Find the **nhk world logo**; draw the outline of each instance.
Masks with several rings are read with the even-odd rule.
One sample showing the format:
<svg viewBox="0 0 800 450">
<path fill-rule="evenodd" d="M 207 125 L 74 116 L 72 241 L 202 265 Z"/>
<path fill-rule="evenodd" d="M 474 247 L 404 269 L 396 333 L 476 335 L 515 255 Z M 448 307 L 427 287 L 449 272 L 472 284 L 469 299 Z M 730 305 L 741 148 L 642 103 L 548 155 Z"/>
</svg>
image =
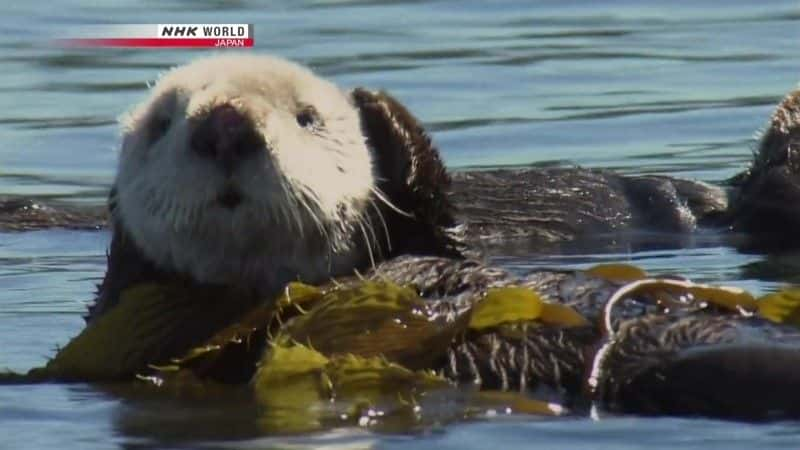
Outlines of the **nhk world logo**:
<svg viewBox="0 0 800 450">
<path fill-rule="evenodd" d="M 57 40 L 71 46 L 100 47 L 123 47 L 168 48 L 253 47 L 253 24 L 138 24 L 136 25 L 91 25 L 78 27 L 69 31 L 65 37 Z"/>
</svg>

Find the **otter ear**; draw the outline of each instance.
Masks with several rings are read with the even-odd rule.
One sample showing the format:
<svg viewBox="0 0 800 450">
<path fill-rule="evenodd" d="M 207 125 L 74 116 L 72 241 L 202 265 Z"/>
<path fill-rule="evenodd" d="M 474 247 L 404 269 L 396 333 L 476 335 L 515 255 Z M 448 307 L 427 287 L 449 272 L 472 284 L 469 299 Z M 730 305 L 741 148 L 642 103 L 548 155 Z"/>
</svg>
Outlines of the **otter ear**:
<svg viewBox="0 0 800 450">
<path fill-rule="evenodd" d="M 428 233 L 440 234 L 444 228 L 454 225 L 453 209 L 447 194 L 450 184 L 450 178 L 441 160 L 439 153 L 418 121 L 403 105 L 385 92 L 377 92 L 357 87 L 350 95 L 360 114 L 363 131 L 372 150 L 379 189 L 395 207 L 412 215 L 416 225 L 425 227 Z M 406 230 L 411 233 L 426 230 Z M 441 235 L 434 239 L 444 239 Z M 405 251 L 415 251 L 408 247 Z"/>
</svg>

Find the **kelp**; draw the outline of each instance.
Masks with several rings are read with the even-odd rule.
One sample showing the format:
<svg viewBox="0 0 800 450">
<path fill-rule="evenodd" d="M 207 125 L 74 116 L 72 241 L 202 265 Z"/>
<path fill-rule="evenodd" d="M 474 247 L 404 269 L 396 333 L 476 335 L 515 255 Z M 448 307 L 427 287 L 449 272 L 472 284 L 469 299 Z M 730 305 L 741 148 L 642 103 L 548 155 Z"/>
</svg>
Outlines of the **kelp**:
<svg viewBox="0 0 800 450">
<path fill-rule="evenodd" d="M 494 310 L 521 301 L 534 302 L 538 315 L 502 314 L 503 320 L 493 321 L 485 311 L 466 310 L 464 314 L 436 308 L 436 303 L 421 298 L 415 290 L 388 282 L 361 281 L 352 285 L 320 289 L 293 283 L 271 308 L 256 308 L 234 324 L 223 329 L 205 343 L 192 349 L 168 365 L 153 367 L 154 372 L 141 378 L 159 386 L 194 385 L 198 378 L 231 379 L 221 374 L 254 355 L 244 356 L 256 340 L 269 341 L 256 364 L 250 363 L 256 370 L 251 379 L 254 394 L 263 409 L 257 420 L 265 431 L 302 432 L 346 424 L 384 427 L 393 423 L 406 428 L 420 421 L 420 403 L 432 392 L 454 386 L 431 369 L 458 337 L 472 328 L 471 319 L 479 320 L 484 329 L 542 320 L 569 326 L 586 324 L 585 320 L 566 306 L 545 303 L 529 288 L 496 288 L 475 303 Z M 528 414 L 555 415 L 564 412 L 561 407 L 521 395 L 482 393 L 468 396 L 474 402 L 466 406 L 462 415 L 480 416 L 484 411 L 505 410 Z"/>
<path fill-rule="evenodd" d="M 303 343 L 325 355 L 350 354 L 365 357 L 382 357 L 412 369 L 431 367 L 435 359 L 442 356 L 456 335 L 464 330 L 468 318 L 454 313 L 438 311 L 434 302 L 423 300 L 414 289 L 383 281 L 363 281 L 352 287 L 333 289 L 325 293 L 324 298 L 306 313 L 302 314 L 287 322 L 281 330 L 297 342 Z"/>
<path fill-rule="evenodd" d="M 609 298 L 604 306 L 601 331 L 604 336 L 599 347 L 594 356 L 586 382 L 590 394 L 596 398 L 600 396 L 601 382 L 608 371 L 608 360 L 617 342 L 617 332 L 615 328 L 614 309 L 625 301 L 631 299 L 653 303 L 661 309 L 661 314 L 679 317 L 701 311 L 712 311 L 717 314 L 727 314 L 740 318 L 759 317 L 775 323 L 800 325 L 800 288 L 787 288 L 757 299 L 751 294 L 741 288 L 707 285 L 684 280 L 664 278 L 644 278 L 626 284 L 620 288 Z"/>
<path fill-rule="evenodd" d="M 442 303 L 421 298 L 415 290 L 386 281 L 361 280 L 344 286 L 331 285 L 321 288 L 292 282 L 276 300 L 240 299 L 242 293 L 223 289 L 191 288 L 179 283 L 165 284 L 146 283 L 134 286 L 123 292 L 118 306 L 88 326 L 55 355 L 46 367 L 32 370 L 30 379 L 100 380 L 123 379 L 137 373 L 147 374 L 147 367 L 189 369 L 198 377 L 225 382 L 243 382 L 249 380 L 267 342 L 279 332 L 327 356 L 349 354 L 364 357 L 381 357 L 413 370 L 433 367 L 454 339 L 468 331 L 474 333 L 504 330 L 514 335 L 515 325 L 568 327 L 591 325 L 588 321 L 571 307 L 543 300 L 533 289 L 515 286 L 490 288 L 482 297 L 474 299 L 472 308 L 459 312 L 436 307 Z M 741 289 L 703 285 L 683 280 L 646 278 L 647 274 L 637 267 L 624 264 L 604 264 L 587 269 L 584 273 L 615 280 L 633 280 L 621 286 L 617 294 L 658 304 L 663 310 L 716 308 L 733 313 L 759 315 L 774 322 L 800 325 L 800 289 L 790 288 L 757 299 Z M 25 380 L 14 374 L 3 374 L 7 382 Z"/>
<path fill-rule="evenodd" d="M 618 263 L 606 263 L 604 264 L 597 264 L 585 270 L 584 272 L 589 275 L 617 282 L 631 282 L 643 279 L 648 277 L 647 273 L 642 269 L 633 265 Z"/>
<path fill-rule="evenodd" d="M 605 309 L 604 320 L 606 329 L 611 328 L 612 309 L 625 298 L 635 298 L 641 301 L 649 301 L 659 306 L 666 314 L 678 310 L 692 311 L 713 308 L 718 312 L 734 314 L 746 317 L 756 315 L 775 323 L 783 323 L 800 326 L 800 288 L 791 287 L 757 298 L 743 289 L 726 286 L 716 286 L 675 279 L 643 278 L 624 285 L 608 300 Z"/>
<path fill-rule="evenodd" d="M 31 371 L 39 377 L 81 381 L 130 379 L 134 374 L 151 364 L 163 362 L 209 337 L 217 330 L 249 309 L 253 300 L 236 291 L 222 288 L 191 288 L 181 283 L 169 284 L 144 283 L 130 288 L 124 291 L 117 306 L 90 324 L 55 355 L 44 368 Z M 231 297 L 237 298 L 237 302 L 223 301 Z"/>
<path fill-rule="evenodd" d="M 550 402 L 546 402 L 533 398 L 521 392 L 507 391 L 486 390 L 476 392 L 470 402 L 473 408 L 480 412 L 485 411 L 495 411 L 499 408 L 508 413 L 523 414 L 542 416 L 558 416 L 567 414 L 567 409 L 558 404 Z"/>
<path fill-rule="evenodd" d="M 774 322 L 800 326 L 800 288 L 794 287 L 790 287 L 761 297 L 757 300 L 757 309 L 759 314 L 763 317 Z"/>
<path fill-rule="evenodd" d="M 407 420 L 414 421 L 415 407 L 423 393 L 435 389 L 450 387 L 450 383 L 431 371 L 414 371 L 380 357 L 362 357 L 350 354 L 335 355 L 328 357 L 304 345 L 292 342 L 288 337 L 282 336 L 276 340 L 265 354 L 253 379 L 252 385 L 263 412 L 259 418 L 261 426 L 267 431 L 301 432 L 319 429 L 326 423 L 371 425 L 370 421 L 390 415 L 405 415 Z M 370 419 L 369 411 L 381 412 Z M 361 420 L 366 417 L 367 423 Z"/>
<path fill-rule="evenodd" d="M 711 286 L 673 278 L 651 278 L 638 267 L 622 264 L 606 264 L 583 270 L 584 276 L 603 278 L 621 286 L 605 305 L 601 323 L 596 325 L 568 305 L 545 300 L 534 289 L 516 285 L 491 287 L 457 308 L 446 298 L 422 298 L 413 286 L 402 286 L 387 280 L 353 279 L 320 287 L 291 282 L 277 299 L 258 299 L 234 290 L 170 284 L 144 283 L 125 290 L 117 306 L 93 322 L 61 350 L 44 368 L 32 370 L 27 376 L 0 373 L 0 382 L 9 383 L 46 379 L 93 381 L 131 379 L 135 373 L 140 380 L 160 388 L 203 395 L 204 390 L 216 391 L 227 385 L 247 386 L 259 406 L 258 422 L 265 431 L 302 432 L 343 424 L 385 427 L 395 423 L 407 428 L 420 421 L 421 405 L 455 388 L 438 370 L 452 347 L 492 332 L 516 342 L 544 327 L 600 327 L 612 341 L 614 310 L 628 300 L 655 305 L 657 314 L 687 313 L 712 309 L 718 313 L 745 316 L 758 315 L 773 322 L 800 325 L 800 289 L 791 288 L 757 299 L 741 289 Z M 519 393 L 484 391 L 471 393 L 461 400 L 461 417 L 479 417 L 487 411 L 509 411 L 539 415 L 559 415 L 565 410 Z M 602 354 L 595 359 L 595 371 L 602 369 Z"/>
<path fill-rule="evenodd" d="M 201 345 L 191 348 L 181 356 L 172 358 L 169 364 L 152 367 L 160 371 L 177 371 L 181 369 L 189 370 L 197 377 L 225 382 L 247 382 L 253 375 L 255 364 L 259 360 L 272 332 L 276 332 L 281 325 L 281 321 L 301 313 L 323 298 L 323 291 L 315 287 L 296 282 L 287 285 L 282 295 L 275 300 L 262 302 L 233 323 L 221 329 Z"/>
<path fill-rule="evenodd" d="M 427 367 L 433 363 L 430 358 L 442 355 L 457 333 L 464 330 L 468 318 L 453 314 L 443 314 L 423 299 L 412 289 L 387 282 L 362 281 L 352 286 L 335 286 L 328 289 L 320 289 L 298 283 L 291 283 L 282 296 L 271 306 L 262 305 L 254 309 L 232 325 L 225 327 L 201 345 L 197 346 L 158 369 L 189 369 L 201 375 L 221 379 L 228 378 L 220 374 L 230 367 L 232 360 L 240 359 L 259 345 L 283 336 L 312 348 L 326 356 L 350 354 L 365 357 L 379 356 L 413 369 Z"/>
<path fill-rule="evenodd" d="M 572 308 L 568 306 L 543 301 L 539 295 L 531 289 L 522 287 L 504 287 L 489 289 L 485 297 L 474 306 L 471 313 L 469 328 L 476 331 L 484 330 L 510 324 L 528 322 L 567 327 L 576 326 L 585 326 L 590 323 Z"/>
</svg>

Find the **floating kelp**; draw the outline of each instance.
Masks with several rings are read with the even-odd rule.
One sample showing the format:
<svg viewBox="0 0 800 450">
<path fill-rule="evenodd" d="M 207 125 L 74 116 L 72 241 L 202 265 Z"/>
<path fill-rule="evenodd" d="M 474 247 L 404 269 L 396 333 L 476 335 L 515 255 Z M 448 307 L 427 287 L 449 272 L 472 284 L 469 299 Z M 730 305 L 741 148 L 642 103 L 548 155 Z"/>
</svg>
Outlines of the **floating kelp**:
<svg viewBox="0 0 800 450">
<path fill-rule="evenodd" d="M 287 322 L 281 330 L 294 340 L 307 345 L 325 355 L 350 354 L 365 357 L 379 356 L 412 369 L 431 367 L 435 359 L 442 356 L 457 333 L 464 330 L 468 317 L 438 310 L 435 302 L 426 301 L 417 294 L 415 290 L 388 282 L 363 281 L 353 286 L 328 290 L 312 309 Z"/>
<path fill-rule="evenodd" d="M 568 306 L 543 301 L 539 295 L 531 289 L 520 287 L 491 288 L 484 298 L 474 306 L 470 317 L 469 328 L 478 331 L 502 325 L 524 322 L 538 322 L 543 324 L 559 326 L 584 326 L 590 323 L 573 309 Z"/>
<path fill-rule="evenodd" d="M 638 280 L 623 286 L 608 300 L 605 309 L 604 320 L 606 331 L 611 331 L 614 307 L 627 297 L 655 303 L 668 313 L 677 309 L 690 310 L 698 310 L 714 307 L 724 312 L 746 316 L 757 315 L 776 323 L 786 323 L 800 326 L 800 288 L 788 288 L 756 299 L 753 295 L 742 289 L 734 287 L 705 285 L 684 280 L 654 278 Z"/>
<path fill-rule="evenodd" d="M 413 371 L 379 357 L 362 357 L 350 354 L 327 357 L 309 347 L 293 342 L 282 336 L 273 343 L 262 361 L 253 381 L 256 396 L 264 409 L 259 419 L 261 425 L 266 431 L 293 432 L 307 432 L 326 426 L 356 425 L 376 428 L 383 431 L 394 426 L 407 430 L 422 421 L 426 411 L 425 400 L 455 386 L 451 382 L 428 370 Z M 539 401 L 522 394 L 496 391 L 467 393 L 453 391 L 460 396 L 463 409 L 458 415 L 462 416 L 480 417 L 483 412 L 497 410 L 544 416 L 561 415 L 565 410 L 558 405 Z"/>
<path fill-rule="evenodd" d="M 766 295 L 758 299 L 757 304 L 758 313 L 763 317 L 777 323 L 784 323 L 796 326 L 800 326 L 800 288 L 787 288 L 777 292 Z"/>
<path fill-rule="evenodd" d="M 647 273 L 642 269 L 633 265 L 617 263 L 607 263 L 595 265 L 585 270 L 586 274 L 606 279 L 611 281 L 624 282 L 630 282 L 640 280 L 648 277 Z"/>
<path fill-rule="evenodd" d="M 505 412 L 509 413 L 545 416 L 559 416 L 567 413 L 566 409 L 560 405 L 535 399 L 523 393 L 510 391 L 494 391 L 488 390 L 476 392 L 470 402 L 472 406 L 488 411 L 495 410 L 499 407 Z"/>
<path fill-rule="evenodd" d="M 216 331 L 252 307 L 253 301 L 238 292 L 221 288 L 191 288 L 180 283 L 170 284 L 145 283 L 127 289 L 121 294 L 119 304 L 110 311 L 91 323 L 56 354 L 46 367 L 36 372 L 53 378 L 77 380 L 101 380 L 128 379 L 151 364 L 162 363 L 208 338 Z M 224 301 L 234 296 L 238 301 Z"/>
<path fill-rule="evenodd" d="M 590 393 L 596 398 L 604 397 L 603 383 L 611 380 L 620 386 L 632 384 L 631 378 L 621 382 L 609 373 L 629 369 L 635 365 L 620 361 L 651 358 L 647 368 L 635 372 L 638 376 L 649 371 L 662 371 L 661 379 L 670 378 L 665 374 L 674 369 L 669 363 L 682 364 L 703 371 L 703 375 L 729 372 L 745 379 L 754 373 L 747 370 L 736 372 L 741 366 L 737 361 L 737 356 L 743 360 L 759 358 L 771 351 L 777 355 L 782 351 L 791 353 L 788 347 L 776 346 L 774 350 L 764 346 L 769 342 L 753 343 L 758 333 L 751 331 L 743 334 L 751 337 L 737 346 L 740 334 L 737 330 L 752 326 L 756 329 L 762 328 L 758 321 L 748 322 L 744 321 L 758 316 L 771 322 L 800 325 L 800 289 L 790 288 L 757 299 L 744 290 L 733 287 L 713 286 L 674 279 L 641 279 L 622 286 L 606 303 L 602 320 L 605 339 L 594 357 L 586 382 Z M 626 322 L 626 337 L 619 337 L 619 331 L 615 329 L 614 308 L 631 298 L 656 304 L 662 312 Z M 670 338 L 653 338 L 659 347 L 650 349 L 648 341 L 630 342 L 630 336 L 637 336 L 637 329 L 647 329 L 649 334 L 655 336 L 662 332 L 665 336 L 672 334 Z M 724 361 L 725 367 L 714 367 L 712 357 Z M 694 344 L 699 345 L 701 351 L 682 353 Z M 702 319 L 694 313 L 703 311 L 715 313 Z M 705 354 L 707 362 L 696 357 Z M 662 354 L 660 358 L 652 356 L 658 352 Z"/>
<path fill-rule="evenodd" d="M 313 286 L 292 282 L 287 285 L 283 294 L 274 301 L 263 301 L 233 323 L 216 332 L 212 337 L 178 357 L 172 357 L 168 365 L 154 366 L 155 370 L 173 372 L 183 369 L 191 371 L 197 377 L 229 383 L 241 383 L 249 381 L 255 370 L 255 365 L 259 359 L 270 337 L 270 333 L 277 332 L 282 321 L 304 312 L 303 306 L 307 308 L 323 298 L 323 291 Z"/>
<path fill-rule="evenodd" d="M 551 389 L 565 405 L 580 404 L 584 381 L 595 391 L 611 368 L 623 374 L 620 353 L 637 359 L 660 355 L 658 347 L 643 356 L 629 350 L 630 345 L 613 357 L 618 328 L 633 324 L 650 324 L 640 328 L 645 343 L 656 325 L 660 331 L 686 318 L 701 324 L 711 316 L 718 323 L 760 316 L 777 323 L 800 324 L 800 289 L 789 289 L 757 299 L 743 290 L 705 285 L 672 278 L 646 278 L 646 272 L 626 264 L 607 264 L 580 271 L 544 271 L 527 277 L 472 271 L 446 289 L 435 290 L 438 272 L 427 273 L 406 287 L 380 278 L 348 278 L 320 287 L 291 282 L 277 298 L 259 298 L 236 290 L 178 283 L 145 283 L 125 289 L 116 307 L 96 318 L 45 367 L 24 376 L 0 373 L 0 384 L 52 379 L 94 381 L 139 379 L 162 390 L 196 397 L 222 395 L 232 386 L 252 400 L 260 428 L 266 431 L 299 432 L 344 425 L 407 429 L 420 423 L 424 411 L 430 418 L 438 408 L 429 402 L 454 401 L 460 418 L 507 412 L 547 415 L 560 414 L 565 409 L 528 397 L 525 392 Z M 473 384 L 473 393 L 455 388 L 456 383 Z M 474 391 L 476 387 L 506 391 Z"/>
<path fill-rule="evenodd" d="M 298 283 L 290 284 L 283 296 L 275 302 L 275 307 L 262 305 L 254 309 L 234 324 L 224 328 L 204 343 L 191 349 L 183 356 L 172 360 L 173 369 L 189 369 L 202 376 L 210 376 L 215 379 L 230 379 L 223 373 L 244 359 L 254 368 L 252 355 L 260 355 L 260 345 L 281 335 L 304 344 L 326 356 L 351 354 L 366 357 L 378 356 L 413 369 L 433 366 L 432 358 L 441 357 L 457 333 L 465 330 L 468 317 L 437 310 L 435 303 L 421 299 L 414 290 L 386 282 L 363 281 L 350 286 L 337 286 L 322 290 Z"/>
<path fill-rule="evenodd" d="M 451 383 L 425 368 L 435 367 L 459 334 L 470 329 L 470 318 L 488 327 L 518 323 L 555 323 L 566 326 L 586 324 L 585 319 L 567 307 L 543 302 L 532 290 L 524 288 L 497 288 L 476 303 L 487 308 L 477 314 L 456 314 L 453 310 L 437 308 L 437 303 L 423 299 L 412 289 L 387 282 L 362 281 L 349 285 L 320 289 L 292 283 L 272 307 L 261 305 L 170 364 L 153 367 L 154 372 L 141 378 L 159 386 L 195 391 L 198 380 L 232 380 L 245 373 L 244 366 L 256 371 L 250 383 L 263 410 L 258 422 L 265 430 L 287 432 L 311 431 L 326 426 L 349 424 L 384 426 L 389 422 L 407 427 L 419 420 L 421 400 L 432 391 L 452 387 Z M 467 397 L 475 401 L 461 415 L 499 410 L 541 415 L 560 414 L 564 409 L 528 397 L 481 393 Z M 537 312 L 533 315 L 514 307 L 522 302 L 532 302 Z M 492 321 L 488 310 L 499 312 L 501 320 Z M 263 354 L 259 362 L 252 359 Z"/>
<path fill-rule="evenodd" d="M 746 315 L 752 315 L 758 308 L 758 303 L 752 295 L 741 289 L 733 287 L 714 286 L 690 282 L 686 280 L 670 279 L 646 278 L 629 283 L 621 287 L 608 300 L 604 308 L 603 320 L 604 332 L 613 338 L 614 332 L 614 308 L 627 299 L 635 299 L 641 302 L 650 302 L 658 306 L 664 314 L 680 312 L 689 313 L 714 306 L 724 311 Z"/>
<path fill-rule="evenodd" d="M 425 391 L 449 387 L 450 383 L 430 371 L 413 371 L 379 357 L 364 358 L 350 354 L 327 357 L 309 347 L 292 342 L 286 337 L 281 337 L 271 344 L 270 349 L 266 352 L 252 383 L 256 396 L 264 410 L 259 420 L 266 431 L 301 432 L 318 429 L 326 422 L 334 422 L 367 425 L 371 423 L 360 423 L 363 416 L 373 421 L 388 414 L 414 416 L 418 397 Z M 370 419 L 367 411 L 381 411 Z"/>
</svg>

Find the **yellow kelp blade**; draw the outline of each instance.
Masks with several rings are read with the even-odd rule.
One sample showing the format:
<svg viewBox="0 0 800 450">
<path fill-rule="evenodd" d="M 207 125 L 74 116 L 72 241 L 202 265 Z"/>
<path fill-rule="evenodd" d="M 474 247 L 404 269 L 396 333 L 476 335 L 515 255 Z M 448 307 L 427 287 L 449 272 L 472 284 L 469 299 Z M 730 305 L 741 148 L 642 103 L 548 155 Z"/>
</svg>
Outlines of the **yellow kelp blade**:
<svg viewBox="0 0 800 450">
<path fill-rule="evenodd" d="M 757 308 L 757 301 L 750 293 L 740 288 L 727 286 L 715 286 L 696 283 L 685 280 L 652 278 L 634 281 L 623 286 L 615 293 L 613 297 L 628 298 L 637 298 L 651 301 L 655 303 L 662 303 L 666 306 L 685 306 L 694 307 L 698 306 L 703 302 L 716 306 L 731 312 L 754 312 Z"/>
<path fill-rule="evenodd" d="M 304 346 L 291 344 L 287 341 L 274 344 L 265 356 L 253 380 L 253 385 L 257 399 L 265 408 L 261 420 L 265 429 L 292 433 L 307 432 L 321 428 L 323 420 L 329 413 L 324 402 L 330 398 L 329 387 L 324 375 L 324 368 L 329 362 L 327 357 Z"/>
<path fill-rule="evenodd" d="M 795 287 L 780 290 L 780 291 L 766 295 L 758 299 L 758 313 L 763 317 L 774 322 L 790 324 L 796 326 L 800 326 L 800 288 Z"/>
<path fill-rule="evenodd" d="M 394 396 L 399 392 L 397 388 L 406 389 L 419 389 L 442 388 L 450 386 L 448 382 L 431 371 L 425 370 L 413 371 L 399 365 L 377 357 L 365 358 L 350 354 L 332 356 L 330 363 L 326 368 L 326 374 L 331 383 L 333 392 L 337 397 L 366 402 L 377 402 L 382 396 L 389 395 Z"/>
<path fill-rule="evenodd" d="M 212 337 L 192 348 L 183 355 L 173 358 L 168 365 L 153 367 L 158 370 L 168 370 L 189 369 L 196 376 L 229 383 L 246 382 L 250 380 L 263 350 L 272 333 L 276 333 L 283 321 L 306 311 L 302 308 L 311 308 L 315 302 L 323 298 L 323 292 L 316 287 L 295 282 L 287 284 L 283 294 L 274 301 L 268 300 L 263 301 L 234 322 L 215 333 Z"/>
<path fill-rule="evenodd" d="M 108 380 L 129 378 L 149 365 L 167 362 L 170 358 L 183 353 L 192 346 L 210 337 L 213 333 L 244 313 L 253 303 L 245 297 L 238 297 L 238 293 L 222 289 L 211 288 L 193 289 L 180 283 L 170 284 L 145 283 L 125 290 L 121 295 L 118 305 L 86 327 L 78 336 L 74 338 L 42 369 L 34 369 L 33 373 L 50 378 L 84 380 Z M 230 296 L 237 296 L 236 301 L 231 300 Z"/>
<path fill-rule="evenodd" d="M 329 358 L 306 346 L 294 343 L 287 337 L 278 337 L 264 357 L 252 383 L 257 399 L 263 407 L 260 422 L 265 431 L 288 433 L 313 431 L 327 426 L 359 424 L 364 411 L 380 409 L 382 416 L 401 409 L 413 414 L 413 398 L 425 391 L 450 386 L 446 381 L 429 372 L 410 370 L 380 358 L 365 358 L 352 355 L 337 355 Z"/>
<path fill-rule="evenodd" d="M 350 354 L 366 357 L 380 356 L 409 368 L 414 369 L 429 367 L 435 359 L 443 355 L 457 333 L 465 329 L 466 317 L 436 313 L 432 303 L 420 298 L 414 290 L 389 282 L 364 281 L 353 286 L 337 288 L 325 293 L 322 300 L 304 314 L 287 322 L 283 331 L 296 341 L 305 344 L 327 356 Z"/>
<path fill-rule="evenodd" d="M 224 328 L 202 344 L 192 348 L 180 357 L 172 358 L 167 366 L 152 366 L 160 370 L 169 369 L 171 365 L 174 370 L 181 369 L 191 370 L 195 376 L 231 383 L 242 383 L 248 381 L 254 372 L 256 363 L 267 342 L 268 327 L 276 312 L 274 307 L 267 303 L 253 309 L 240 320 Z"/>
<path fill-rule="evenodd" d="M 277 299 L 276 303 L 277 309 L 284 310 L 293 307 L 302 309 L 307 308 L 316 302 L 322 299 L 324 294 L 322 290 L 314 286 L 298 282 L 290 282 L 286 287 L 282 295 Z"/>
<path fill-rule="evenodd" d="M 469 324 L 470 329 L 478 331 L 512 323 L 537 321 L 545 324 L 563 326 L 586 326 L 588 322 L 584 317 L 568 306 L 543 301 L 539 295 L 531 289 L 522 287 L 504 287 L 490 289 L 484 298 L 479 301 L 473 308 Z"/>
<path fill-rule="evenodd" d="M 482 411 L 492 410 L 501 411 L 507 414 L 524 414 L 542 416 L 559 416 L 567 413 L 567 409 L 558 404 L 542 401 L 531 397 L 521 392 L 509 391 L 480 391 L 473 394 L 471 401 L 471 406 Z"/>
<path fill-rule="evenodd" d="M 633 265 L 618 263 L 608 263 L 606 264 L 599 264 L 586 269 L 584 272 L 590 275 L 615 282 L 629 282 L 643 279 L 648 277 L 647 273 L 642 269 Z"/>
<path fill-rule="evenodd" d="M 757 303 L 754 297 L 748 292 L 742 289 L 734 287 L 698 285 L 689 289 L 696 298 L 702 299 L 708 302 L 730 310 L 739 312 L 746 311 L 750 312 L 755 311 L 757 307 Z"/>
</svg>

